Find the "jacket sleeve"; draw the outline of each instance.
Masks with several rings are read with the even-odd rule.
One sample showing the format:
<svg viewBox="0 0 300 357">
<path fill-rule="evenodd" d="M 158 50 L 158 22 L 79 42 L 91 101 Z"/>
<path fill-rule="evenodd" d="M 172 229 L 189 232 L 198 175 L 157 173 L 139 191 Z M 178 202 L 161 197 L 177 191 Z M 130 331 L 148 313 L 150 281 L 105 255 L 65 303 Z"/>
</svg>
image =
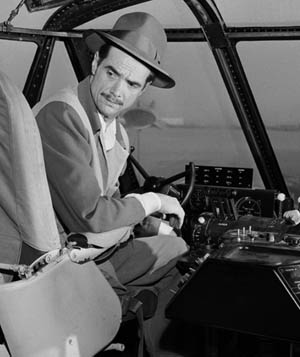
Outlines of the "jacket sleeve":
<svg viewBox="0 0 300 357">
<path fill-rule="evenodd" d="M 133 225 L 141 221 L 145 216 L 145 212 L 140 202 L 134 198 L 117 198 L 102 196 L 91 164 L 92 156 L 92 151 L 88 141 L 89 139 L 88 133 L 74 109 L 64 102 L 51 102 L 41 109 L 37 116 L 37 121 L 42 140 L 45 165 L 52 199 L 55 210 L 66 227 L 71 231 L 79 231 L 102 232 L 128 225 Z"/>
</svg>

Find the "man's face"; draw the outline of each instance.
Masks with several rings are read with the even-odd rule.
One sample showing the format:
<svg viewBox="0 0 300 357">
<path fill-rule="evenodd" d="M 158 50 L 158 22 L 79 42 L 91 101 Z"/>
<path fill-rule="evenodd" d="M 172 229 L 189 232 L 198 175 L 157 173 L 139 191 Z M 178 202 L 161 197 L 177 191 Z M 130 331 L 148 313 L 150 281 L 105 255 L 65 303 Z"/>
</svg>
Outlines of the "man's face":
<svg viewBox="0 0 300 357">
<path fill-rule="evenodd" d="M 150 70 L 142 64 L 124 52 L 114 47 L 111 47 L 106 58 L 103 59 L 99 65 L 98 53 L 95 54 L 94 60 L 92 66 L 92 73 L 94 74 L 91 78 L 91 92 L 98 111 L 103 115 L 105 119 L 113 119 L 122 111 L 132 105 L 138 97 L 142 94 L 146 87 L 146 80 L 150 73 Z"/>
</svg>

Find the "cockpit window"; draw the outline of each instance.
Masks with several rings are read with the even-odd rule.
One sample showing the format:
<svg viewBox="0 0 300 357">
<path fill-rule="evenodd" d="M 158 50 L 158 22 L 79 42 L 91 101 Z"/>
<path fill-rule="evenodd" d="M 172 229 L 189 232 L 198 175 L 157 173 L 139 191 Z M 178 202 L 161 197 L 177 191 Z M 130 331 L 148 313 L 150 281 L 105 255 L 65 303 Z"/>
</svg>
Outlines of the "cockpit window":
<svg viewBox="0 0 300 357">
<path fill-rule="evenodd" d="M 214 0 L 223 18 L 228 26 L 281 26 L 294 25 L 299 23 L 300 4 L 298 0 L 284 0 L 286 1 L 263 0 L 263 5 L 261 0 L 230 0 L 230 7 L 228 1 L 229 0 Z"/>
<path fill-rule="evenodd" d="M 112 24 L 122 15 L 128 12 L 141 11 L 149 12 L 159 20 L 165 27 L 174 28 L 187 28 L 200 27 L 195 17 L 192 13 L 189 8 L 184 1 L 180 0 L 163 0 L 164 4 L 163 5 L 165 9 L 169 9 L 167 11 L 161 12 L 161 0 L 153 0 L 147 2 L 125 8 L 106 15 L 101 16 L 101 18 L 86 23 L 78 28 L 90 28 L 94 27 L 97 28 L 111 28 Z"/>
<path fill-rule="evenodd" d="M 62 42 L 56 41 L 50 63 L 50 66 L 47 74 L 45 86 L 43 92 L 42 98 L 46 98 L 52 94 L 56 91 L 65 87 L 76 86 L 78 83 L 75 74 L 65 47 Z"/>
<path fill-rule="evenodd" d="M 1 50 L 0 55 L 0 67 L 2 71 L 6 73 L 17 86 L 22 90 L 24 86 L 35 52 L 37 47 L 35 43 L 31 42 L 10 41 L 4 40 L 0 40 L 0 46 Z"/>
<path fill-rule="evenodd" d="M 238 167 L 254 168 L 254 179 L 253 186 L 262 188 L 263 184 L 251 154 L 228 94 L 210 50 L 206 43 L 169 43 L 168 50 L 165 60 L 167 71 L 173 74 L 177 84 L 174 89 L 164 90 L 153 88 L 141 96 L 136 107 L 153 113 L 155 117 L 150 120 L 136 120 L 128 114 L 128 129 L 131 140 L 136 149 L 134 154 L 143 164 L 149 173 L 167 177 L 183 170 L 187 162 L 192 161 L 198 165 Z M 178 54 L 184 54 L 184 62 Z"/>
<path fill-rule="evenodd" d="M 299 66 L 300 50 L 300 41 L 265 41 L 263 42 L 247 42 L 239 43 L 237 48 L 258 106 L 276 155 L 290 191 L 297 198 L 300 194 L 299 190 L 300 184 L 300 171 L 298 163 L 299 149 L 300 125 L 300 93 L 299 80 L 300 70 Z"/>
</svg>

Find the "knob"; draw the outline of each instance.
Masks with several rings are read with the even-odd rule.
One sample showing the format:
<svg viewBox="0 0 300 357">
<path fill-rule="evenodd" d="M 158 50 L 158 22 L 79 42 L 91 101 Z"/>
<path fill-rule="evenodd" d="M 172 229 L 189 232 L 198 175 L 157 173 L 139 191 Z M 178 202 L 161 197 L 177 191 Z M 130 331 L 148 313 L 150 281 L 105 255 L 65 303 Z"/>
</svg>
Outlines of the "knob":
<svg viewBox="0 0 300 357">
<path fill-rule="evenodd" d="M 204 224 L 206 221 L 204 217 L 202 216 L 201 215 L 198 219 L 198 221 L 200 224 Z"/>
<path fill-rule="evenodd" d="M 280 193 L 277 195 L 277 199 L 281 202 L 283 202 L 285 200 L 286 196 L 284 193 Z"/>
</svg>

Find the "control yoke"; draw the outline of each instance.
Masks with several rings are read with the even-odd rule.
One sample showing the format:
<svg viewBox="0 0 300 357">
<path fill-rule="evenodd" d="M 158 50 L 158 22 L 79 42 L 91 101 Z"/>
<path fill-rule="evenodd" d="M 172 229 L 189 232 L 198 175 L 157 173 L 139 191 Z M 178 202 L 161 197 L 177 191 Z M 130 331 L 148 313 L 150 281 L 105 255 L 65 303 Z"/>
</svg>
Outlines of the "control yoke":
<svg viewBox="0 0 300 357">
<path fill-rule="evenodd" d="M 193 191 L 195 184 L 196 177 L 195 170 L 195 166 L 193 162 L 188 163 L 186 170 L 182 172 L 167 178 L 152 176 L 150 176 L 135 158 L 130 153 L 129 159 L 139 172 L 145 180 L 142 188 L 142 192 L 159 192 L 167 194 L 174 196 L 179 199 L 182 206 L 185 206 L 189 199 Z M 179 190 L 177 189 L 175 185 L 171 185 L 175 182 L 184 177 L 186 177 L 188 184 L 188 188 L 182 198 Z"/>
</svg>

